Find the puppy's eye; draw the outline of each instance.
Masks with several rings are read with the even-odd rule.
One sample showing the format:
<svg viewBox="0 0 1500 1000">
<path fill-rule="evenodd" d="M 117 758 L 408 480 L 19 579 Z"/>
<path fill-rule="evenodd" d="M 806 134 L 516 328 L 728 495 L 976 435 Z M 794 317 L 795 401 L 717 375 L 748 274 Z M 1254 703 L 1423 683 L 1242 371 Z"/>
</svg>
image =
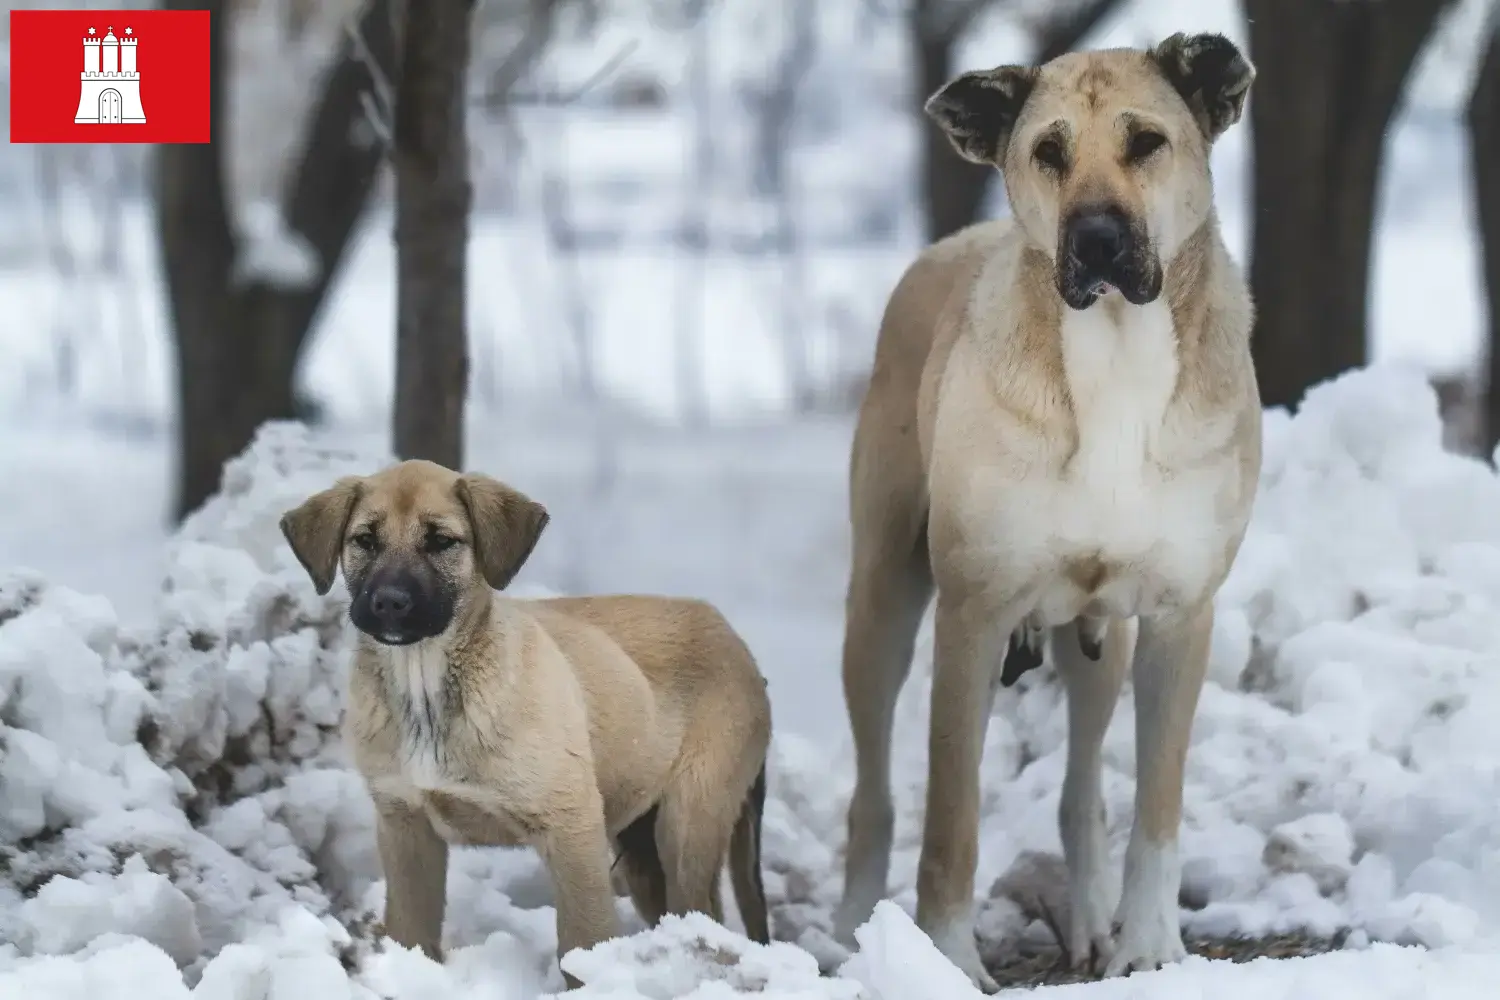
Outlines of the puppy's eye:
<svg viewBox="0 0 1500 1000">
<path fill-rule="evenodd" d="M 1066 163 L 1062 147 L 1055 139 L 1044 139 L 1034 147 L 1033 156 L 1037 163 L 1046 169 L 1061 173 L 1065 169 Z"/>
<path fill-rule="evenodd" d="M 431 533 L 426 538 L 424 544 L 425 550 L 430 553 L 439 553 L 450 550 L 460 543 L 458 538 L 438 533 Z"/>
<path fill-rule="evenodd" d="M 1166 137 L 1157 132 L 1151 131 L 1141 131 L 1135 133 L 1130 139 L 1127 149 L 1127 158 L 1133 162 L 1139 162 L 1150 156 L 1166 144 Z"/>
<path fill-rule="evenodd" d="M 378 548 L 379 544 L 378 538 L 373 532 L 366 530 L 358 533 L 351 537 L 351 541 L 360 549 L 366 552 L 373 552 Z"/>
</svg>

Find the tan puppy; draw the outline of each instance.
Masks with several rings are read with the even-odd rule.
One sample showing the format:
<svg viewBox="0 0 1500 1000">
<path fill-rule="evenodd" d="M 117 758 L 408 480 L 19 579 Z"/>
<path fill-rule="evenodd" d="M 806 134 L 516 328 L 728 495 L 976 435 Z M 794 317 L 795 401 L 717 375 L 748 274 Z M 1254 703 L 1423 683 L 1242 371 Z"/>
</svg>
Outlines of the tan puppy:
<svg viewBox="0 0 1500 1000">
<path fill-rule="evenodd" d="M 1173 36 L 1153 49 L 1070 53 L 1039 68 L 1011 66 L 960 75 L 926 105 L 963 157 L 1002 169 L 1014 219 L 976 225 L 932 246 L 907 270 L 888 303 L 853 447 L 851 479 L 853 550 L 842 670 L 859 764 L 837 933 L 846 940 L 885 892 L 891 845 L 890 750 L 893 704 L 908 672 L 918 622 L 935 587 L 937 596 L 928 796 L 918 884 L 918 923 L 979 986 L 993 991 L 973 937 L 980 755 L 995 688 L 1039 662 L 1045 629 L 1068 694 L 1070 736 L 1059 818 L 1072 906 L 1067 945 L 1074 964 L 1116 974 L 1181 959 L 1178 846 L 1185 754 L 1206 664 L 1213 601 L 1245 532 L 1259 474 L 1261 411 L 1249 350 L 1252 309 L 1247 287 L 1222 242 L 1212 202 L 1209 147 L 1240 115 L 1255 71 L 1230 42 L 1217 35 Z M 1110 896 L 1100 746 L 1133 653 L 1137 731 L 1136 811 L 1118 909 Z"/>
<path fill-rule="evenodd" d="M 281 530 L 320 594 L 328 592 L 341 565 L 352 597 L 350 616 L 358 630 L 345 727 L 377 808 L 379 850 L 387 881 L 385 930 L 395 941 L 440 957 L 448 845 L 534 846 L 547 864 L 555 887 L 559 956 L 618 934 L 611 874 L 612 844 L 641 918 L 653 924 L 665 913 L 704 912 L 722 921 L 717 878 L 728 856 L 735 893 L 749 936 L 764 943 L 770 937 L 758 855 L 771 715 L 765 683 L 744 643 L 715 609 L 701 602 L 638 595 L 515 601 L 499 594 L 528 558 L 549 518 L 541 505 L 485 475 L 461 475 L 433 463 L 409 460 L 366 478 L 345 477 L 282 517 Z"/>
</svg>

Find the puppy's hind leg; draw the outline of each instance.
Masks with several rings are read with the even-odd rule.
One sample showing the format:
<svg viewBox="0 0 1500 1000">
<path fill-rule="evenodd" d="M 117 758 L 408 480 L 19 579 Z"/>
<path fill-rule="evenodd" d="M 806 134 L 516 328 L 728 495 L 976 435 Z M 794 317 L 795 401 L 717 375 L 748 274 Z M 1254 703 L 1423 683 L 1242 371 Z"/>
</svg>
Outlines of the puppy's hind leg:
<svg viewBox="0 0 1500 1000">
<path fill-rule="evenodd" d="M 618 858 L 617 862 L 635 907 L 642 920 L 649 926 L 655 926 L 666 912 L 666 881 L 655 833 L 659 810 L 657 806 L 653 806 L 627 826 L 617 837 Z"/>
<path fill-rule="evenodd" d="M 763 764 L 740 811 L 732 834 L 729 852 L 730 872 L 736 900 L 747 936 L 758 943 L 768 944 L 770 940 L 769 917 L 762 876 L 761 861 L 762 822 L 766 793 L 766 770 Z"/>
<path fill-rule="evenodd" d="M 665 878 L 666 911 L 674 914 L 701 912 L 722 923 L 723 919 L 719 880 L 742 799 L 731 790 L 741 786 L 725 768 L 712 768 L 695 761 L 699 766 L 685 768 L 669 785 L 661 800 L 656 827 L 656 837 Z"/>
<path fill-rule="evenodd" d="M 1105 807 L 1102 795 L 1102 742 L 1114 711 L 1133 648 L 1134 630 L 1132 622 L 1113 620 L 1098 645 L 1093 645 L 1098 630 L 1079 621 L 1054 629 L 1052 646 L 1056 669 L 1066 685 L 1068 713 L 1068 751 L 1059 811 L 1060 832 L 1068 871 L 1069 924 L 1065 945 L 1073 969 L 1100 973 L 1113 955 L 1112 922 L 1115 902 L 1109 868 Z"/>
<path fill-rule="evenodd" d="M 852 948 L 854 930 L 868 920 L 876 904 L 886 896 L 895 817 L 891 790 L 891 749 L 896 701 L 910 671 L 918 629 L 933 589 L 924 530 L 898 530 L 901 524 L 922 518 L 919 509 L 890 520 L 876 537 L 861 539 L 856 530 L 856 554 L 847 597 L 842 676 L 856 759 L 856 781 L 848 809 L 844 893 L 834 921 L 834 937 Z"/>
</svg>

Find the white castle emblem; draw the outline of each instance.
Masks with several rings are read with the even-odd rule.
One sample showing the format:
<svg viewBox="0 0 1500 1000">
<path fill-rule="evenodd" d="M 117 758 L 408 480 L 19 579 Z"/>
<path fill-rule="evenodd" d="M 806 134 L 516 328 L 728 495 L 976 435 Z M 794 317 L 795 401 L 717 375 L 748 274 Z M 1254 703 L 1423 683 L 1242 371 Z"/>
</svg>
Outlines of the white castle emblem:
<svg viewBox="0 0 1500 1000">
<path fill-rule="evenodd" d="M 84 41 L 84 68 L 81 74 L 81 95 L 74 123 L 103 124 L 131 123 L 144 124 L 146 120 L 140 97 L 140 78 L 136 63 L 137 40 L 130 27 L 125 27 L 123 39 L 115 37 L 111 25 L 103 39 L 97 38 L 96 29 L 92 27 Z"/>
</svg>

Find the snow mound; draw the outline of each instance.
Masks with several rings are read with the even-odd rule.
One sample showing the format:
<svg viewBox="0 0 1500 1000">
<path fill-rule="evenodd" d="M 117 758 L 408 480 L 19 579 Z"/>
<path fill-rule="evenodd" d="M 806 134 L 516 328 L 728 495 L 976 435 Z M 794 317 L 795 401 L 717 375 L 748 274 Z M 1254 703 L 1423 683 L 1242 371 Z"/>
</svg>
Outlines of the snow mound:
<svg viewBox="0 0 1500 1000">
<path fill-rule="evenodd" d="M 344 691 L 342 602 L 315 596 L 279 537 L 280 512 L 340 474 L 379 466 L 386 458 L 345 453 L 317 445 L 296 425 L 271 425 L 225 470 L 223 490 L 188 521 L 172 545 L 157 623 L 150 630 L 122 630 L 107 602 L 51 586 L 23 572 L 0 578 L 0 940 L 15 941 L 24 954 L 67 954 L 108 932 L 130 933 L 156 944 L 193 978 L 204 960 L 295 904 L 319 915 L 349 911 L 379 875 L 362 784 L 343 766 L 337 731 Z"/>
<path fill-rule="evenodd" d="M 108 604 L 15 570 L 0 577 L 0 997 L 261 999 L 309 994 L 356 998 L 530 998 L 562 988 L 547 873 L 528 851 L 454 851 L 443 965 L 376 938 L 382 891 L 368 799 L 336 736 L 344 692 L 343 588 L 319 598 L 279 536 L 279 514 L 341 475 L 378 469 L 390 456 L 344 450 L 296 425 L 269 425 L 225 471 L 222 490 L 186 523 L 171 544 L 157 621 L 147 630 L 123 629 Z M 1296 930 L 1348 939 L 1346 950 L 1312 959 L 1232 966 L 1195 959 L 1148 977 L 1153 996 L 1453 998 L 1488 995 L 1500 966 L 1500 729 L 1490 724 L 1500 705 L 1500 479 L 1489 465 L 1443 452 L 1434 395 L 1417 374 L 1371 368 L 1315 388 L 1297 414 L 1267 413 L 1265 470 L 1252 527 L 1219 602 L 1210 673 L 1194 732 L 1185 804 L 1183 916 L 1190 934 L 1255 936 Z M 897 711 L 897 850 L 889 900 L 858 933 L 861 951 L 850 957 L 827 934 L 840 887 L 849 755 L 783 735 L 774 744 L 763 851 L 778 943 L 763 947 L 695 915 L 566 957 L 586 996 L 624 1000 L 757 994 L 772 1000 L 887 1000 L 975 995 L 910 921 L 923 800 L 931 634 L 924 628 L 923 648 Z M 1000 696 L 988 735 L 983 777 L 980 934 L 993 953 L 1040 935 L 1036 899 L 1057 893 L 1057 798 L 1064 763 L 1065 719 L 1060 689 L 1044 669 Z M 1127 695 L 1105 744 L 1105 792 L 1117 865 L 1130 824 L 1134 725 Z M 1139 995 L 1141 979 L 1048 988 L 1104 999 Z"/>
</svg>

